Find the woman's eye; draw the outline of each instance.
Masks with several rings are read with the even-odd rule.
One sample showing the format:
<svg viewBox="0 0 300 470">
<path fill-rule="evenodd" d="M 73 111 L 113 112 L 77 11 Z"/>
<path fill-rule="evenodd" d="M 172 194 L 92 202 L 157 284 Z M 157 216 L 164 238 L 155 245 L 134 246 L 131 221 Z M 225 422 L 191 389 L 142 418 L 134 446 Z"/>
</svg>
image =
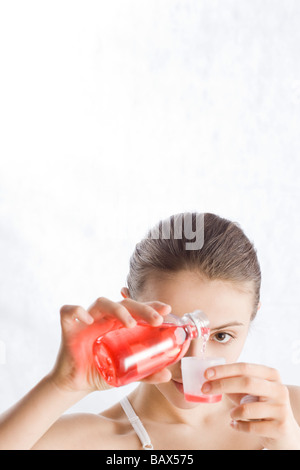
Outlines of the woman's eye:
<svg viewBox="0 0 300 470">
<path fill-rule="evenodd" d="M 213 336 L 213 340 L 223 344 L 229 342 L 233 337 L 233 336 L 227 333 L 219 332 L 221 333 L 217 333 Z"/>
</svg>

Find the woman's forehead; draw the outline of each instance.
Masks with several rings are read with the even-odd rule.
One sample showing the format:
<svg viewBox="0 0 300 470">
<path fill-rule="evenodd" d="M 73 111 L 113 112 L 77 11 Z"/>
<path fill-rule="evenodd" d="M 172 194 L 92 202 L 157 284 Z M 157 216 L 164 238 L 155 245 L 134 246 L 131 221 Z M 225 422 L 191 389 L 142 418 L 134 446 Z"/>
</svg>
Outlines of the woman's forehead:
<svg viewBox="0 0 300 470">
<path fill-rule="evenodd" d="M 251 315 L 253 304 L 253 292 L 249 282 L 244 284 L 231 282 L 218 279 L 211 280 L 203 278 L 196 273 L 187 271 L 163 274 L 159 272 L 157 276 L 153 274 L 147 278 L 141 297 L 137 300 L 144 301 L 158 300 L 167 303 L 171 305 L 173 313 L 179 315 L 198 308 L 202 310 L 217 321 L 227 319 L 231 321 L 234 319 L 244 317 L 244 321 Z"/>
</svg>

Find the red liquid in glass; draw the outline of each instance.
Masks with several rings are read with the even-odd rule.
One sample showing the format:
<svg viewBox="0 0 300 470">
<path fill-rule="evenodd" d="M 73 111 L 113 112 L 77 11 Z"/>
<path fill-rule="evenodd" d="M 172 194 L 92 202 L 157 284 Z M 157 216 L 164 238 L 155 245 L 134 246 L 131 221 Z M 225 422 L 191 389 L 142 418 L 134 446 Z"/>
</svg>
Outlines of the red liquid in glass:
<svg viewBox="0 0 300 470">
<path fill-rule="evenodd" d="M 192 402 L 211 403 L 215 403 L 221 401 L 222 395 L 201 396 L 187 394 L 184 395 L 186 401 Z"/>
<path fill-rule="evenodd" d="M 191 340 L 197 335 L 195 327 L 189 325 L 179 326 L 172 323 L 165 323 L 160 326 L 152 326 L 145 322 L 141 321 L 133 328 L 122 328 L 117 330 L 111 331 L 100 337 L 95 341 L 93 350 L 96 367 L 108 384 L 116 387 L 140 380 L 145 377 L 175 362 L 185 355 Z"/>
</svg>

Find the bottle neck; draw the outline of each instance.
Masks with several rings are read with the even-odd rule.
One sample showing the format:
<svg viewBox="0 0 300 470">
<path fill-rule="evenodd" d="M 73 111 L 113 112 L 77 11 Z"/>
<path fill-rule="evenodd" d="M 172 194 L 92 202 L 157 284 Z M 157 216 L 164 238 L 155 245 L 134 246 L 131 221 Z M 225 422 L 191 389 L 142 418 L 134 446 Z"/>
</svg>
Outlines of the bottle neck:
<svg viewBox="0 0 300 470">
<path fill-rule="evenodd" d="M 206 338 L 209 334 L 210 329 L 209 326 L 209 321 L 203 311 L 199 310 L 196 310 L 190 313 L 187 313 L 183 316 L 181 320 L 186 324 L 190 325 L 192 339 L 198 338 L 203 337 L 201 338 Z"/>
<path fill-rule="evenodd" d="M 184 314 L 181 318 L 176 315 L 172 314 L 167 314 L 164 318 L 164 323 L 169 323 L 174 324 L 180 326 L 188 326 L 190 333 L 192 339 L 199 338 L 201 337 L 205 339 L 209 334 L 209 321 L 203 311 L 199 310 L 192 311 L 194 312 Z"/>
</svg>

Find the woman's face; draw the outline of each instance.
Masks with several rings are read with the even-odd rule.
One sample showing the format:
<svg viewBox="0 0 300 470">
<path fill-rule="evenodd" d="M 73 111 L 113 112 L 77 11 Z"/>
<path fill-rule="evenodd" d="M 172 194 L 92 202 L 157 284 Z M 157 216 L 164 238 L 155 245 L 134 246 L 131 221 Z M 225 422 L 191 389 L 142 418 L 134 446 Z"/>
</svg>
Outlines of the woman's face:
<svg viewBox="0 0 300 470">
<path fill-rule="evenodd" d="M 181 271 L 171 275 L 155 276 L 148 279 L 142 294 L 136 300 L 142 302 L 157 300 L 171 305 L 173 314 L 181 317 L 186 313 L 198 309 L 203 310 L 209 320 L 210 326 L 210 336 L 206 346 L 206 356 L 225 357 L 227 363 L 236 362 L 241 352 L 246 339 L 250 323 L 250 319 L 253 308 L 253 294 L 251 290 L 251 284 L 235 284 L 219 280 L 205 280 L 195 273 L 190 271 Z M 181 367 L 181 361 L 168 367 L 172 374 L 172 381 L 155 385 L 165 397 L 177 407 L 188 409 L 199 405 L 185 401 L 181 386 L 175 383 L 182 382 Z M 202 338 L 192 340 L 186 356 L 201 356 Z"/>
</svg>

